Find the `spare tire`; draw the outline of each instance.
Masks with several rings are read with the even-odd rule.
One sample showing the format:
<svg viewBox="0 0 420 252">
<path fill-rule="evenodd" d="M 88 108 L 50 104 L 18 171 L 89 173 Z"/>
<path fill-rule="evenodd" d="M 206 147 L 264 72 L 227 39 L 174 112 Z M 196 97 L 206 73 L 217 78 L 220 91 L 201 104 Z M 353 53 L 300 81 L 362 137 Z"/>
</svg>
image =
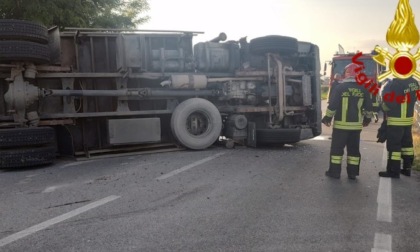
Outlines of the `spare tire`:
<svg viewBox="0 0 420 252">
<path fill-rule="evenodd" d="M 250 51 L 255 54 L 275 53 L 286 54 L 288 55 L 298 53 L 298 40 L 295 38 L 283 36 L 275 35 L 271 35 L 269 36 L 260 37 L 250 40 Z"/>
<path fill-rule="evenodd" d="M 0 19 L 0 40 L 23 40 L 46 44 L 48 43 L 48 31 L 46 27 L 40 24 L 33 22 L 23 20 L 5 19 Z"/>
<path fill-rule="evenodd" d="M 10 41 L 6 40 L 4 41 L 0 41 L 0 61 L 2 62 L 7 61 L 5 62 L 16 61 L 26 61 L 43 64 L 44 63 L 49 63 L 50 59 L 50 51 L 48 45 L 41 44 L 33 42 L 25 41 Z"/>
<path fill-rule="evenodd" d="M 16 149 L 10 149 L 0 150 L 0 168 L 14 168 L 29 167 L 50 164 L 54 162 L 56 155 L 56 148 L 53 144 L 49 146 L 37 147 L 32 147 Z"/>
<path fill-rule="evenodd" d="M 18 128 L 4 129 L 0 129 L 0 149 L 5 148 L 17 147 L 26 146 L 32 146 L 48 144 L 52 144 L 56 142 L 55 137 L 55 130 L 50 127 L 35 127 L 33 128 Z"/>
<path fill-rule="evenodd" d="M 171 127 L 174 137 L 184 146 L 190 149 L 198 150 L 207 148 L 216 142 L 220 135 L 222 127 L 222 121 L 220 113 L 216 107 L 210 102 L 201 98 L 191 98 L 180 103 L 173 112 L 171 119 Z"/>
</svg>

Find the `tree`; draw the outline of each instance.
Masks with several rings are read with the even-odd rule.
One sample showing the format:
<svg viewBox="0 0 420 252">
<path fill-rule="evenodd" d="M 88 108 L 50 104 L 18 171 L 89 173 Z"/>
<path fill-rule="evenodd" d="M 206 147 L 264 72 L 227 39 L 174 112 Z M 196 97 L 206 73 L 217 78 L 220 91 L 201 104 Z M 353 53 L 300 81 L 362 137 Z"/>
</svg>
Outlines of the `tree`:
<svg viewBox="0 0 420 252">
<path fill-rule="evenodd" d="M 5 19 L 20 19 L 39 22 L 48 27 L 57 25 L 61 28 L 68 27 L 114 28 L 133 28 L 137 25 L 147 22 L 150 17 L 146 15 L 140 15 L 149 10 L 149 6 L 147 0 L 29 0 L 0 0 L 0 18 Z"/>
</svg>

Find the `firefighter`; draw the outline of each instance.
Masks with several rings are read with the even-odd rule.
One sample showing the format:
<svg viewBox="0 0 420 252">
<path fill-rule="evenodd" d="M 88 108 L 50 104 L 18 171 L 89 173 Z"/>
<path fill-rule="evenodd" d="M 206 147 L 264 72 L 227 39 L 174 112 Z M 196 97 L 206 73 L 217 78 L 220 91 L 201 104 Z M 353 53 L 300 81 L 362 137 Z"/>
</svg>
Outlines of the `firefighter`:
<svg viewBox="0 0 420 252">
<path fill-rule="evenodd" d="M 355 69 L 360 68 L 357 64 L 351 63 L 344 68 L 344 78 L 341 84 L 335 89 L 325 115 L 322 119 L 322 123 L 329 127 L 333 118 L 334 118 L 330 156 L 330 162 L 328 171 L 325 174 L 330 177 L 340 179 L 341 171 L 341 164 L 345 146 L 347 149 L 347 174 L 349 179 L 355 179 L 359 174 L 360 161 L 361 157 L 359 148 L 360 146 L 360 136 L 362 128 L 368 126 L 371 121 L 373 110 L 371 96 L 366 88 L 356 82 L 357 73 Z"/>
<path fill-rule="evenodd" d="M 419 83 L 413 78 L 411 77 L 407 79 L 398 79 L 396 78 L 388 82 L 386 90 L 383 94 L 382 101 L 382 107 L 386 114 L 387 121 L 386 134 L 386 145 L 388 153 L 386 171 L 379 172 L 379 176 L 383 177 L 400 178 L 400 173 L 407 176 L 411 176 L 411 169 L 414 158 L 414 154 L 412 134 L 412 129 L 414 110 L 414 106 L 417 99 L 416 95 L 416 91 L 419 90 Z M 401 171 L 401 159 L 403 162 L 403 166 Z"/>
<path fill-rule="evenodd" d="M 332 83 L 331 82 L 331 86 L 328 94 L 328 104 L 331 100 L 331 97 L 333 92 L 338 85 L 340 84 L 341 75 L 338 73 L 337 72 L 334 76 L 334 79 Z"/>
</svg>

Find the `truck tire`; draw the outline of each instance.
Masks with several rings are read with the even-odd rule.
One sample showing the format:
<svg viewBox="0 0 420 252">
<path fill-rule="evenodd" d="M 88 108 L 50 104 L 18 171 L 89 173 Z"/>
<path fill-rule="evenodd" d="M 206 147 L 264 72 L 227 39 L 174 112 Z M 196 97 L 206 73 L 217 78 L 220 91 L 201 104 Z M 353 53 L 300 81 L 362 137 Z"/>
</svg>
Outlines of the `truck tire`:
<svg viewBox="0 0 420 252">
<path fill-rule="evenodd" d="M 29 167 L 50 164 L 54 161 L 56 154 L 56 148 L 53 144 L 49 146 L 37 147 L 31 147 L 16 149 L 8 149 L 0 150 L 0 168 L 16 168 Z"/>
<path fill-rule="evenodd" d="M 286 55 L 294 54 L 298 52 L 298 42 L 296 38 L 289 37 L 276 35 L 272 35 L 268 36 L 260 37 L 250 40 L 250 49 L 251 53 L 258 54 L 273 53 L 288 54 Z"/>
<path fill-rule="evenodd" d="M 48 45 L 45 45 L 33 42 L 25 41 L 9 41 L 5 40 L 0 42 L 0 61 L 4 62 L 5 61 L 27 61 L 41 64 L 45 63 L 49 63 L 50 59 L 50 51 Z"/>
<path fill-rule="evenodd" d="M 17 147 L 22 146 L 29 146 L 51 144 L 55 143 L 55 130 L 50 127 L 37 127 L 35 128 L 20 128 L 4 129 L 0 129 L 0 149 L 5 148 Z"/>
<path fill-rule="evenodd" d="M 171 118 L 171 125 L 172 133 L 178 142 L 187 148 L 197 150 L 208 148 L 217 141 L 220 135 L 222 127 L 222 121 L 221 116 L 217 108 L 210 102 L 204 99 L 198 98 L 192 98 L 183 102 L 176 107 Z"/>
<path fill-rule="evenodd" d="M 0 22 L 0 40 L 22 40 L 35 42 L 44 44 L 48 44 L 48 31 L 46 27 L 40 24 L 28 21 L 23 20 L 3 19 Z"/>
</svg>

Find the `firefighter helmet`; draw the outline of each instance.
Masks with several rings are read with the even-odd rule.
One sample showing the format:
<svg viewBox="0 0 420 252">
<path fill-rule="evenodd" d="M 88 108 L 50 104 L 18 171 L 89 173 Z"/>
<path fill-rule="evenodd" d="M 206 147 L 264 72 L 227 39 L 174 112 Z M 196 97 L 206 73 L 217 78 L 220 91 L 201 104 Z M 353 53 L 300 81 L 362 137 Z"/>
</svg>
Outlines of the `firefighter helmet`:
<svg viewBox="0 0 420 252">
<path fill-rule="evenodd" d="M 344 69 L 344 79 L 352 78 L 355 79 L 357 75 L 356 69 L 361 67 L 359 65 L 354 63 L 349 63 Z"/>
</svg>

